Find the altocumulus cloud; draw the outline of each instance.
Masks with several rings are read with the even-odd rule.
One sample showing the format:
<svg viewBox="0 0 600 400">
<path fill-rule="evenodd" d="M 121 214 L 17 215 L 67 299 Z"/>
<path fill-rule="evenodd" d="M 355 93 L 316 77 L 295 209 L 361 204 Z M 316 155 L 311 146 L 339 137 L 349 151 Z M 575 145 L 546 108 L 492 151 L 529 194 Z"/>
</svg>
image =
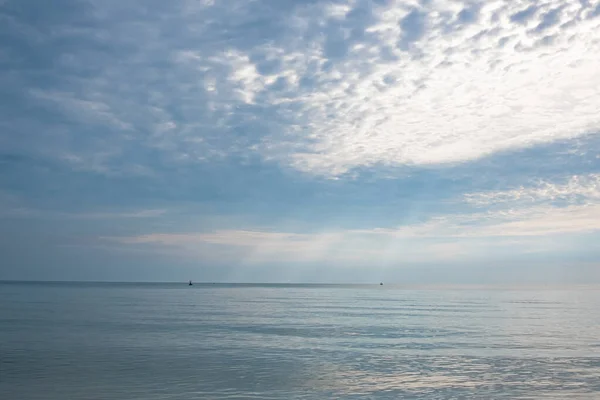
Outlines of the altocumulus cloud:
<svg viewBox="0 0 600 400">
<path fill-rule="evenodd" d="M 48 129 L 48 136 L 55 139 L 39 145 L 77 167 L 110 173 L 111 163 L 147 173 L 130 154 L 132 142 L 179 162 L 201 162 L 234 154 L 253 154 L 311 174 L 334 178 L 358 167 L 381 165 L 426 165 L 463 162 L 506 150 L 517 149 L 598 132 L 600 101 L 600 24 L 599 1 L 365 1 L 289 3 L 230 1 L 126 2 L 92 0 L 81 4 L 80 20 L 65 19 L 46 26 L 26 26 L 14 18 L 7 18 L 28 42 L 58 46 L 49 74 L 60 72 L 53 84 L 43 88 L 22 81 L 32 99 L 67 115 L 72 122 L 102 126 L 103 140 L 94 137 L 73 141 L 58 125 Z M 13 121 L 27 137 L 32 121 Z M 68 40 L 77 40 L 86 49 L 73 51 Z"/>
<path fill-rule="evenodd" d="M 0 216 L 13 224 L 10 233 L 29 223 L 37 233 L 39 220 L 58 219 L 85 232 L 87 239 L 68 245 L 183 258 L 210 263 L 252 264 L 289 263 L 372 265 L 373 260 L 390 266 L 402 261 L 427 262 L 493 258 L 504 252 L 582 254 L 600 231 L 599 159 L 600 95 L 600 0 L 492 1 L 471 0 L 270 1 L 57 0 L 47 7 L 27 1 L 0 0 L 0 34 L 15 39 L 0 50 L 0 94 L 8 99 L 0 113 L 0 165 L 10 172 L 1 176 Z M 121 209 L 85 207 L 49 211 L 38 204 L 54 193 L 60 204 L 78 204 L 79 196 L 96 205 L 108 200 Z M 371 218 L 370 209 L 387 210 L 390 217 Z M 187 201 L 197 204 L 177 209 Z"/>
</svg>

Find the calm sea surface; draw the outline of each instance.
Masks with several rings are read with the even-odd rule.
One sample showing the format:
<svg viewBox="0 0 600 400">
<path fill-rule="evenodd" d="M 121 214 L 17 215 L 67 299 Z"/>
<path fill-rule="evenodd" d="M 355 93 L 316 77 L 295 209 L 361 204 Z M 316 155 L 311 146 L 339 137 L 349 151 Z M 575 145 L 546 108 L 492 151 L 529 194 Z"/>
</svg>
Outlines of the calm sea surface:
<svg viewBox="0 0 600 400">
<path fill-rule="evenodd" d="M 449 288 L 423 289 L 383 286 L 188 285 L 184 284 L 46 284 L 0 283 L 0 398 L 4 400 L 155 399 L 499 399 L 600 399 L 600 290 L 592 287 L 508 289 L 488 288 Z"/>
</svg>

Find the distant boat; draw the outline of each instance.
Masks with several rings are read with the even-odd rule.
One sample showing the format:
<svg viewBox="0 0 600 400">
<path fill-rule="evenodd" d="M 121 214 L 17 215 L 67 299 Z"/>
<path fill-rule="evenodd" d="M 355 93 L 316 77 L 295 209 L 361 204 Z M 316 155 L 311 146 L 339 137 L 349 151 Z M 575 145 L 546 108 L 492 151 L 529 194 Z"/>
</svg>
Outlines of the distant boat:
<svg viewBox="0 0 600 400">
<path fill-rule="evenodd" d="M 384 285 L 382 284 L 384 283 L 380 282 L 380 286 Z"/>
<path fill-rule="evenodd" d="M 193 284 L 191 280 L 189 282 L 189 286 L 192 286 Z"/>
</svg>

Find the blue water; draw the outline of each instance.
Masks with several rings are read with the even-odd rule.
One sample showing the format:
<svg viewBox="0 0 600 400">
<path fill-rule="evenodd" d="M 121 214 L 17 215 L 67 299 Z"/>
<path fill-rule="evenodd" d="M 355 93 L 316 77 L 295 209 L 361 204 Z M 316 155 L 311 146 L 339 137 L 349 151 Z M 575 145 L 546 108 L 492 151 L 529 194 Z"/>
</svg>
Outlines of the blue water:
<svg viewBox="0 0 600 400">
<path fill-rule="evenodd" d="M 48 284 L 0 283 L 0 398 L 4 400 L 125 399 L 384 399 L 600 399 L 600 291 L 593 287 L 505 289 L 499 288 L 413 288 L 382 286 L 193 285 L 175 284 Z"/>
</svg>

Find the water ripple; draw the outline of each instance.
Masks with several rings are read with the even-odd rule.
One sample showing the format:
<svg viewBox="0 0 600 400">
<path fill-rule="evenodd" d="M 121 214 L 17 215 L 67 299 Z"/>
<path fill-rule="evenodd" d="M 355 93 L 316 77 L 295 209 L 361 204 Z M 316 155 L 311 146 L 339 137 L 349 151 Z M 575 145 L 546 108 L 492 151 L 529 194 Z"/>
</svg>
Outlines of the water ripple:
<svg viewBox="0 0 600 400">
<path fill-rule="evenodd" d="M 325 398 L 422 399 L 532 399 L 600 399 L 600 291 L 590 290 L 415 290 L 403 288 L 313 286 L 201 286 L 190 289 L 172 285 L 0 285 L 0 391 L 6 399 L 56 400 L 61 399 L 321 399 Z"/>
</svg>

